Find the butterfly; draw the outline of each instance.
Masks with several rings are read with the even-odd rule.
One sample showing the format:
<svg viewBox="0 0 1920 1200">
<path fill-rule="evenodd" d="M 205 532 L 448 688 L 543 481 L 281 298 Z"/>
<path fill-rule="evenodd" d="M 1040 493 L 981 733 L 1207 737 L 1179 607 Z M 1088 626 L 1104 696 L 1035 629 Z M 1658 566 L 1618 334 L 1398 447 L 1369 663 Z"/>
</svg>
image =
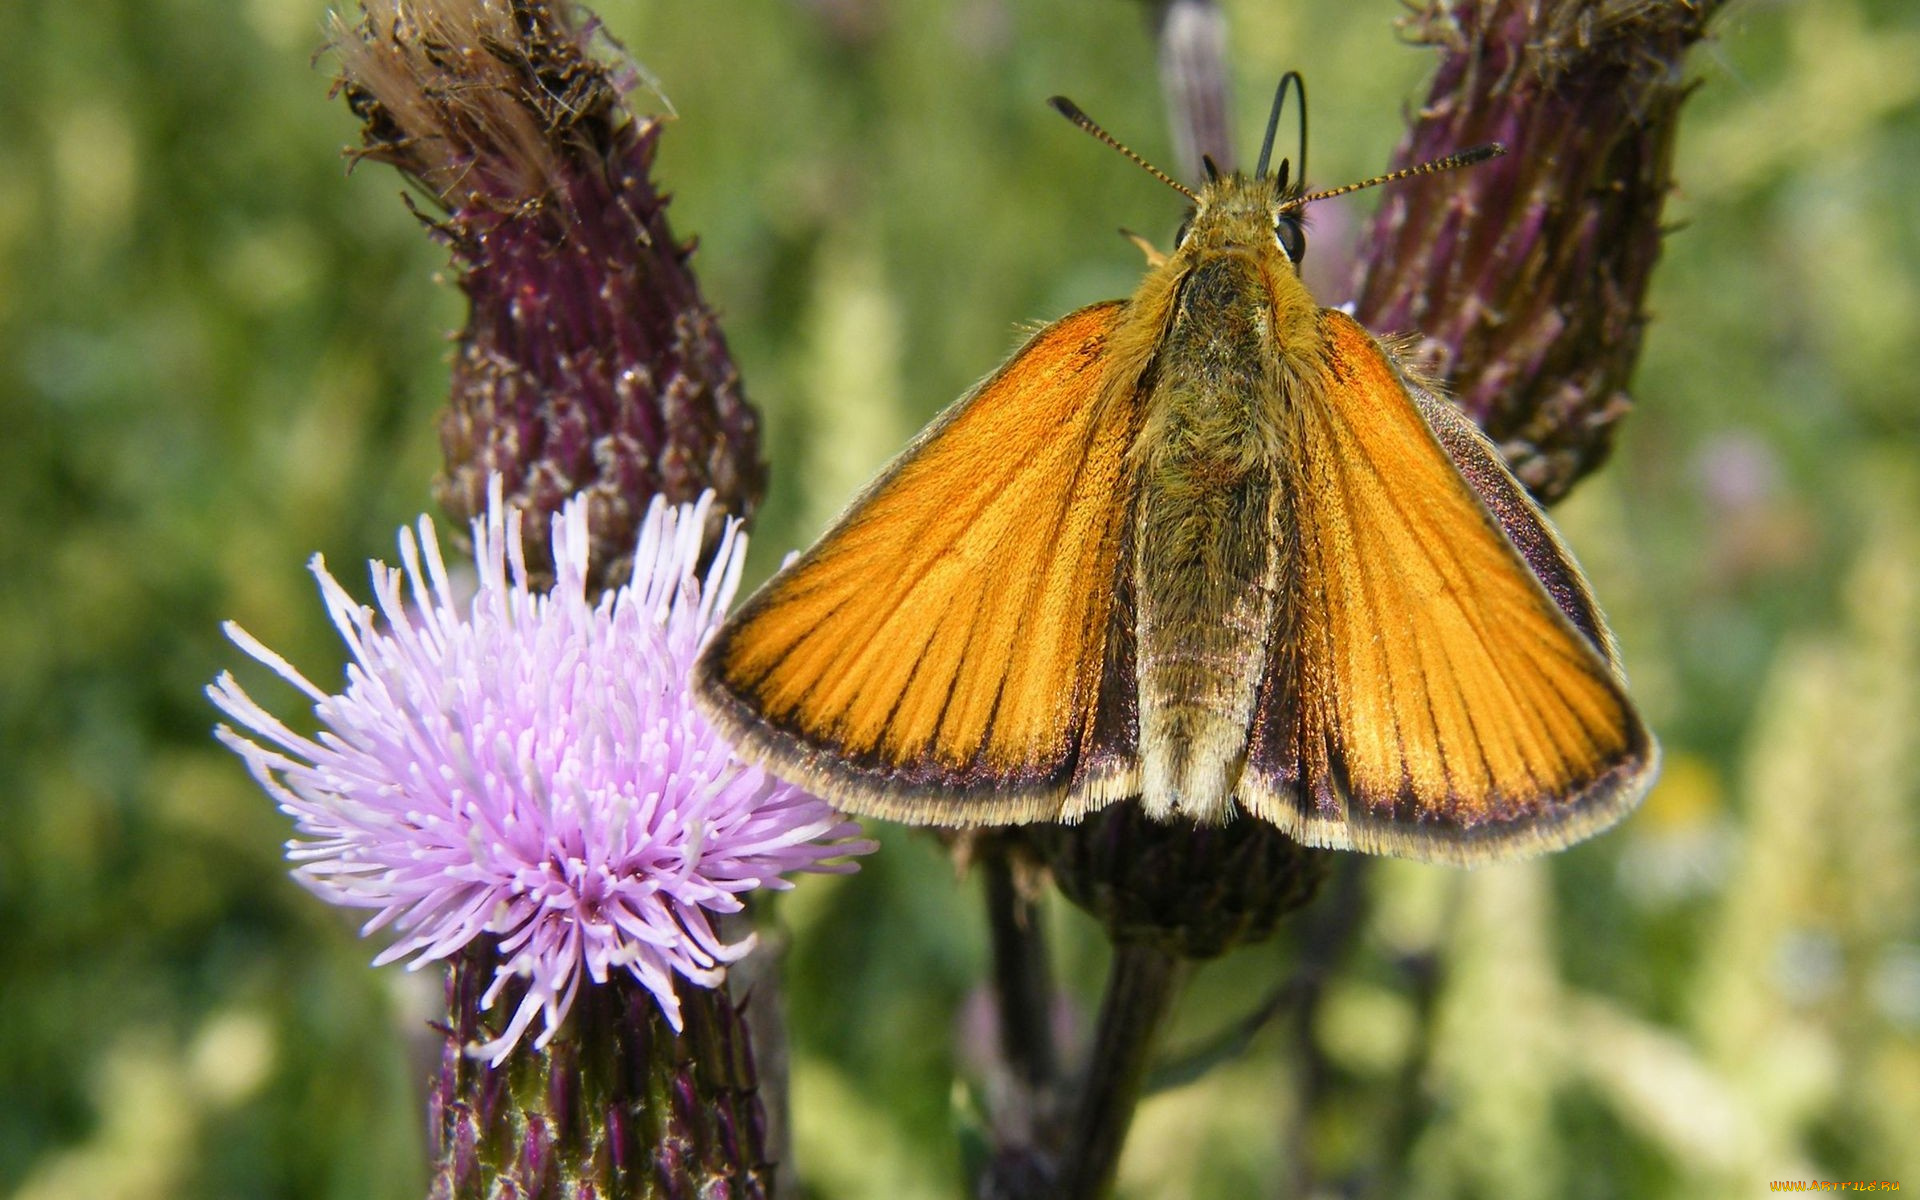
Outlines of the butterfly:
<svg viewBox="0 0 1920 1200">
<path fill-rule="evenodd" d="M 910 443 L 817 542 L 758 589 L 703 648 L 694 676 L 702 708 L 745 757 L 857 814 L 949 827 L 1073 821 L 1113 803 L 1139 803 L 1156 819 L 1264 819 L 1304 844 L 1471 865 L 1565 846 L 1613 824 L 1640 800 L 1656 771 L 1658 748 L 1627 694 L 1616 645 L 1574 559 L 1488 439 L 1453 405 L 1347 313 L 1317 305 L 1299 276 L 1307 203 L 1411 174 L 1468 165 L 1501 152 L 1491 146 L 1329 192 L 1310 193 L 1267 163 L 1292 74 L 1281 85 L 1254 173 L 1217 171 L 1195 192 L 1155 169 L 1060 97 L 1054 107 L 1192 200 L 1175 244 L 1129 298 L 1090 305 L 1049 324 Z"/>
</svg>

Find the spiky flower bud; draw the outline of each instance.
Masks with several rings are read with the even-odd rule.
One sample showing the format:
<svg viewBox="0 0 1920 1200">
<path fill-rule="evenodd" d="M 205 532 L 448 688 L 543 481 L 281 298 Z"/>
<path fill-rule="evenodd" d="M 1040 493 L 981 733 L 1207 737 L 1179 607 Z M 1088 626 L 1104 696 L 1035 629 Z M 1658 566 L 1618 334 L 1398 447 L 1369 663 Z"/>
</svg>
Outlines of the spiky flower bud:
<svg viewBox="0 0 1920 1200">
<path fill-rule="evenodd" d="M 1606 458 L 1619 421 L 1631 407 L 1627 384 L 1638 358 L 1645 321 L 1643 306 L 1662 235 L 1660 211 L 1669 187 L 1678 111 L 1689 90 L 1681 73 L 1684 54 L 1704 34 L 1720 0 L 1436 0 L 1410 21 L 1413 37 L 1441 51 L 1430 92 L 1396 154 L 1394 167 L 1407 166 L 1490 141 L 1504 144 L 1507 156 L 1468 171 L 1411 181 L 1388 190 L 1362 244 L 1356 316 L 1375 331 L 1421 334 L 1425 370 L 1448 383 L 1463 408 L 1503 449 L 1516 474 L 1542 502 L 1551 502 Z"/>
<path fill-rule="evenodd" d="M 628 108 L 640 75 L 632 64 L 607 65 L 588 52 L 599 26 L 573 21 L 571 6 L 546 0 L 368 0 L 357 26 L 336 21 L 334 46 L 342 73 L 338 88 L 364 124 L 360 157 L 390 164 L 421 184 L 444 211 L 433 227 L 449 247 L 470 312 L 456 352 L 449 406 L 440 424 L 446 466 L 436 496 L 460 526 L 484 509 L 489 478 L 503 478 L 510 505 L 527 513 L 528 557 L 538 583 L 551 568 L 547 518 L 574 494 L 588 497 L 595 541 L 591 579 L 597 589 L 627 576 L 636 531 L 653 495 L 684 503 L 711 489 L 721 502 L 714 511 L 749 517 L 766 486 L 756 414 L 746 403 L 722 334 L 687 265 L 692 246 L 675 238 L 648 173 L 663 126 Z"/>
<path fill-rule="evenodd" d="M 1328 854 L 1301 845 L 1266 822 L 1244 817 L 1221 825 L 1198 825 L 1189 820 L 1157 821 L 1136 804 L 1117 804 L 1090 816 L 1078 826 L 1053 826 L 1034 831 L 1062 894 L 1100 921 L 1115 942 L 1150 944 L 1185 959 L 1213 958 L 1238 945 L 1256 943 L 1271 935 L 1281 918 L 1311 899 L 1325 871 Z"/>
</svg>

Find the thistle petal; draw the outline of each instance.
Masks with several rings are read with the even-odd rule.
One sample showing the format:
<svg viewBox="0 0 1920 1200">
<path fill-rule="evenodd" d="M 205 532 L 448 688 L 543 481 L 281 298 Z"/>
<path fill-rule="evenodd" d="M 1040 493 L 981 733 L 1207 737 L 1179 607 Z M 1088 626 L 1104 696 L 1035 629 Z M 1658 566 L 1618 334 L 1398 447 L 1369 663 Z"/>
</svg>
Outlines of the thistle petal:
<svg viewBox="0 0 1920 1200">
<path fill-rule="evenodd" d="M 753 943 L 719 938 L 710 915 L 740 912 L 743 892 L 788 886 L 789 873 L 846 871 L 873 846 L 824 802 L 739 760 L 692 705 L 687 680 L 695 656 L 733 597 L 746 544 L 737 521 L 727 521 L 703 583 L 698 574 L 712 496 L 674 507 L 656 498 L 641 525 L 631 582 L 591 603 L 587 503 L 577 499 L 552 518 L 556 586 L 546 594 L 530 589 L 518 512 L 507 511 L 497 479 L 474 529 L 475 592 L 463 602 L 430 520 L 400 533 L 400 568 L 372 563 L 375 606 L 358 604 L 317 558 L 313 565 L 327 611 L 351 651 L 344 690 L 329 695 L 243 630 L 229 627 L 236 644 L 312 699 L 320 734 L 303 738 L 223 673 L 207 693 L 233 724 L 217 731 L 296 825 L 287 853 L 297 879 L 332 904 L 377 910 L 362 932 L 394 931 L 378 962 L 406 959 L 410 969 L 455 956 L 483 935 L 496 939 L 501 966 L 480 1004 L 490 1010 L 520 977 L 517 1006 L 497 1036 L 470 1051 L 499 1064 L 539 1019 L 544 1046 L 565 1020 L 584 978 L 598 985 L 623 972 L 651 992 L 674 1029 L 682 1027 L 674 977 L 712 988 Z"/>
</svg>

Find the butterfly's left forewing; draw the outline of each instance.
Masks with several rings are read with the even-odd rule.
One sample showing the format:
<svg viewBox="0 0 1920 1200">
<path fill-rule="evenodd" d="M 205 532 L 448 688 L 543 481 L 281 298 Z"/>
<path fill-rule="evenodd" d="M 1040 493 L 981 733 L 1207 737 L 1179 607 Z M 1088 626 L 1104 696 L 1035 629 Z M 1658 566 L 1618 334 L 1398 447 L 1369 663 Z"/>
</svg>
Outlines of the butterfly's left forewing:
<svg viewBox="0 0 1920 1200">
<path fill-rule="evenodd" d="M 1287 635 L 1274 641 L 1257 705 L 1240 801 L 1306 843 L 1431 860 L 1476 863 L 1566 845 L 1613 822 L 1637 801 L 1651 776 L 1655 751 L 1612 662 L 1611 645 L 1579 574 L 1548 526 L 1476 436 L 1441 419 L 1446 443 L 1430 429 L 1405 381 L 1372 338 L 1349 318 L 1328 309 L 1321 318 L 1326 357 L 1325 379 L 1297 399 L 1298 471 L 1290 482 L 1298 556 L 1285 608 Z M 1474 474 L 1487 474 L 1499 516 L 1476 494 L 1450 454 Z"/>
<path fill-rule="evenodd" d="M 1131 680 L 1119 680 L 1130 658 L 1120 563 L 1133 484 L 1128 452 L 1142 422 L 1132 381 L 1118 377 L 1108 345 L 1124 305 L 1117 302 L 1085 308 L 1048 327 L 907 449 L 806 555 L 780 572 L 736 613 L 704 652 L 697 669 L 701 697 L 711 715 L 745 753 L 856 813 L 953 825 L 1043 820 L 1101 805 L 1133 787 Z"/>
</svg>

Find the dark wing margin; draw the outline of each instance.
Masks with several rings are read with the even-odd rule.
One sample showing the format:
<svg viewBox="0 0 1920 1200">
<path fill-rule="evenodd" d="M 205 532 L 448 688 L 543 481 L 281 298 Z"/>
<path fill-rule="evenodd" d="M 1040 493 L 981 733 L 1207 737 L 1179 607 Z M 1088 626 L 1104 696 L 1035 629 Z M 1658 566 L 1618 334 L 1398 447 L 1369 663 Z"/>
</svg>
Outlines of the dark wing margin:
<svg viewBox="0 0 1920 1200">
<path fill-rule="evenodd" d="M 1497 446 L 1453 403 L 1414 384 L 1402 374 L 1401 378 L 1437 440 L 1559 608 L 1616 670 L 1620 669 L 1616 645 L 1576 563 L 1548 519 L 1508 468 Z"/>
</svg>

